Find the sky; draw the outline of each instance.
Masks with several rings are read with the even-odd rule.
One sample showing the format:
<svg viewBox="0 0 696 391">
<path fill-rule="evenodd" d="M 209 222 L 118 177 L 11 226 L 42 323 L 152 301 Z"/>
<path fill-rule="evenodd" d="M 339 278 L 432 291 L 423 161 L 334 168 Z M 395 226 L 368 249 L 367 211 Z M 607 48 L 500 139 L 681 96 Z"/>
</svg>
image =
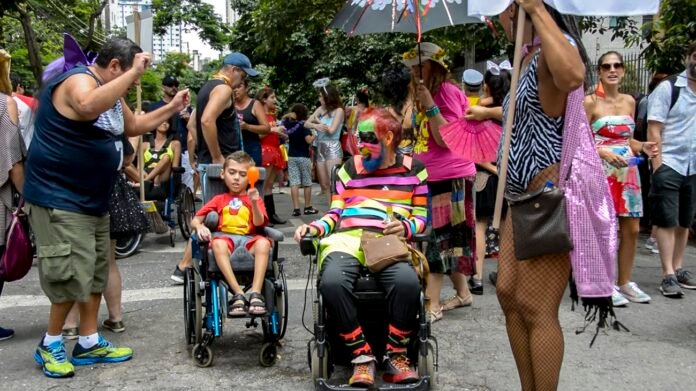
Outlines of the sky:
<svg viewBox="0 0 696 391">
<path fill-rule="evenodd" d="M 195 47 L 201 54 L 200 58 L 202 59 L 206 58 L 217 59 L 220 54 L 220 52 L 214 50 L 210 46 L 199 39 L 197 31 L 192 31 L 183 34 L 183 42 L 189 42 L 189 49 L 192 51 Z M 215 11 L 224 21 L 226 12 L 225 6 L 226 2 L 223 0 L 202 0 L 206 3 L 211 4 L 215 7 Z"/>
</svg>

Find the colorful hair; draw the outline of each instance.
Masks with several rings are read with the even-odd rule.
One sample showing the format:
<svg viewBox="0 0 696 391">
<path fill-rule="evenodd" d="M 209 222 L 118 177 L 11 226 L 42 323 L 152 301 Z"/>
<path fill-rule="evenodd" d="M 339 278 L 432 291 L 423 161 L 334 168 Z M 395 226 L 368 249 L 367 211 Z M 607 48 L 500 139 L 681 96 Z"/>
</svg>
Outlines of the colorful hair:
<svg viewBox="0 0 696 391">
<path fill-rule="evenodd" d="M 387 132 L 392 132 L 393 136 L 391 147 L 395 148 L 400 142 L 402 138 L 402 126 L 391 114 L 387 109 L 381 108 L 369 108 L 361 115 L 359 124 L 358 125 L 358 129 L 370 123 L 372 128 L 381 140 L 386 136 Z"/>
</svg>

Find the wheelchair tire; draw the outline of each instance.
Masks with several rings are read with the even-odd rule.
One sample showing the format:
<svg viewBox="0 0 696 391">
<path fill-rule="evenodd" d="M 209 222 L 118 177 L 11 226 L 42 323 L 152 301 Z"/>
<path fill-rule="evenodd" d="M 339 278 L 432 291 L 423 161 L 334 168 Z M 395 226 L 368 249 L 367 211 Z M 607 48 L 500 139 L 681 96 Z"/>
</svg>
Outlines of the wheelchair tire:
<svg viewBox="0 0 696 391">
<path fill-rule="evenodd" d="M 312 375 L 312 379 L 314 382 L 318 379 L 328 379 L 329 375 L 328 369 L 328 354 L 325 354 L 323 358 L 320 359 L 318 353 L 318 349 L 314 340 L 312 340 L 308 347 L 309 363 Z"/>
<path fill-rule="evenodd" d="M 194 346 L 192 351 L 193 357 L 194 362 L 196 366 L 201 367 L 208 367 L 212 364 L 214 357 L 212 350 L 209 346 L 203 346 L 199 344 Z"/>
<path fill-rule="evenodd" d="M 194 294 L 194 303 L 195 307 L 194 322 L 194 327 L 193 331 L 195 344 L 200 344 L 202 339 L 203 331 L 203 308 L 201 294 L 201 280 L 200 275 L 192 268 L 193 272 L 194 282 L 195 289 L 193 290 Z"/>
<path fill-rule="evenodd" d="M 276 290 L 275 300 L 276 300 L 275 306 L 278 312 L 280 324 L 280 331 L 278 337 L 279 340 L 284 338 L 287 329 L 288 317 L 288 292 L 287 281 L 285 273 L 282 265 L 280 265 L 280 269 L 278 274 L 279 278 L 280 286 L 280 290 Z"/>
<path fill-rule="evenodd" d="M 191 235 L 191 226 L 190 228 L 191 221 L 195 215 L 195 200 L 192 192 L 187 186 L 183 186 L 177 202 L 177 220 L 183 239 L 188 240 Z"/>
<path fill-rule="evenodd" d="M 431 383 L 433 384 L 436 382 L 434 381 L 436 362 L 436 355 L 435 348 L 432 341 L 428 339 L 427 346 L 427 352 L 419 352 L 418 359 L 418 363 L 417 368 L 419 377 L 427 376 L 431 378 Z"/>
<path fill-rule="evenodd" d="M 278 357 L 277 352 L 277 343 L 273 342 L 267 342 L 262 345 L 259 356 L 259 363 L 264 367 L 269 367 L 273 366 L 276 362 Z"/>
<path fill-rule="evenodd" d="M 195 272 L 192 267 L 188 267 L 184 272 L 184 312 L 185 334 L 185 339 L 189 345 L 198 343 L 201 341 L 196 339 L 196 299 L 197 293 L 194 276 Z"/>
<path fill-rule="evenodd" d="M 134 254 L 137 250 L 143 238 L 144 234 L 138 234 L 125 238 L 116 240 L 115 251 L 115 256 L 119 259 L 128 257 Z"/>
</svg>

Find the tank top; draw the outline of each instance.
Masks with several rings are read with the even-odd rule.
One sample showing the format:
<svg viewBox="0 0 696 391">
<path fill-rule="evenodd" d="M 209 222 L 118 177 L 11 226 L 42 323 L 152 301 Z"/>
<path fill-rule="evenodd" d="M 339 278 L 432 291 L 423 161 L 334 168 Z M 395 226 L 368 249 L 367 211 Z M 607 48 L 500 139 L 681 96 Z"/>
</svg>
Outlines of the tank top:
<svg viewBox="0 0 696 391">
<path fill-rule="evenodd" d="M 242 130 L 243 149 L 253 158 L 257 166 L 262 166 L 262 161 L 261 142 L 259 134 L 253 132 L 248 130 Z M 249 125 L 260 125 L 259 121 L 253 113 L 253 109 L 255 100 L 251 99 L 249 104 L 243 110 L 237 110 L 237 116 L 239 121 L 243 121 Z"/>
<path fill-rule="evenodd" d="M 326 132 L 317 132 L 317 139 L 319 142 L 324 141 L 335 141 L 340 140 L 341 134 L 341 125 L 332 135 Z M 331 127 L 332 125 L 338 109 L 334 109 L 331 113 L 325 113 L 319 116 L 318 119 L 321 124 Z"/>
<path fill-rule="evenodd" d="M 516 109 L 513 121 L 506 187 L 506 191 L 512 194 L 520 194 L 525 192 L 532 178 L 546 168 L 560 162 L 563 137 L 564 116 L 556 117 L 551 117 L 544 113 L 540 102 L 537 76 L 540 51 L 536 51 L 527 68 L 521 76 L 518 83 Z M 508 115 L 509 99 L 509 93 L 503 102 L 504 118 Z M 500 142 L 498 163 L 500 161 L 503 142 Z"/>
<path fill-rule="evenodd" d="M 49 80 L 40 95 L 38 109 L 35 120 L 34 135 L 27 157 L 25 174 L 24 197 L 30 203 L 44 207 L 70 211 L 82 214 L 101 216 L 107 213 L 111 190 L 122 162 L 124 123 L 123 111 L 120 100 L 115 101 L 113 106 L 93 121 L 76 121 L 63 116 L 55 107 L 52 100 L 53 93 L 56 87 L 70 77 L 79 74 L 88 74 L 100 83 L 98 79 L 84 66 L 79 66 Z"/>
<path fill-rule="evenodd" d="M 165 141 L 165 142 L 160 149 L 155 149 L 155 139 L 153 138 L 151 142 L 150 148 L 147 149 L 144 154 L 145 168 L 154 168 L 161 160 L 167 154 L 170 158 L 170 162 L 173 162 L 174 154 L 173 150 L 170 145 L 172 138 L 170 135 Z"/>
<path fill-rule="evenodd" d="M 242 142 L 240 129 L 234 106 L 230 105 L 231 106 L 223 110 L 216 120 L 216 124 L 218 133 L 218 142 L 222 155 L 225 156 L 234 152 L 242 149 Z M 200 90 L 197 96 L 196 124 L 197 140 L 197 154 L 199 162 L 203 164 L 208 164 L 212 163 L 212 158 L 207 144 L 203 135 L 201 119 L 209 100 L 210 93 L 215 87 L 226 83 L 222 80 L 216 79 L 211 79 Z"/>
</svg>

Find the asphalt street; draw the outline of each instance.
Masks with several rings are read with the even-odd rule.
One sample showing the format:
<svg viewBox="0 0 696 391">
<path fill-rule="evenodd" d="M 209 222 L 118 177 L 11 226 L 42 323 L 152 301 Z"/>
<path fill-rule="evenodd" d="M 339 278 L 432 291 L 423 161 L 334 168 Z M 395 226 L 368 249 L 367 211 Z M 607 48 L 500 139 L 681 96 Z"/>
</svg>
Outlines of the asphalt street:
<svg viewBox="0 0 696 391">
<path fill-rule="evenodd" d="M 169 246 L 167 235 L 148 235 L 136 255 L 119 261 L 124 291 L 123 315 L 127 330 L 119 335 L 104 330 L 103 335 L 116 344 L 128 345 L 134 349 L 134 359 L 126 363 L 78 367 L 74 378 L 58 380 L 46 378 L 32 358 L 34 348 L 45 331 L 49 306 L 40 288 L 36 268 L 22 281 L 6 284 L 0 302 L 0 325 L 16 329 L 16 338 L 0 343 L 0 389 L 5 390 L 169 390 L 202 389 L 263 390 L 309 390 L 313 388 L 307 361 L 307 342 L 311 336 L 302 326 L 303 305 L 307 280 L 308 262 L 291 238 L 294 227 L 311 218 L 302 216 L 279 228 L 286 234 L 286 241 L 281 243 L 280 254 L 285 257 L 290 296 L 288 331 L 279 352 L 280 358 L 275 366 L 266 369 L 258 364 L 261 336 L 260 330 L 246 329 L 242 320 L 227 320 L 223 337 L 215 341 L 213 348 L 215 359 L 211 368 L 196 368 L 190 356 L 190 347 L 184 341 L 182 288 L 171 284 L 169 277 L 182 252 L 184 241 L 179 237 L 174 248 Z M 578 310 L 572 313 L 570 300 L 566 297 L 559 310 L 566 341 L 565 359 L 561 375 L 559 390 L 683 390 L 696 389 L 691 383 L 696 369 L 696 291 L 686 291 L 682 300 L 666 299 L 658 291 L 660 280 L 659 258 L 643 249 L 645 237 L 641 237 L 633 278 L 653 299 L 650 304 L 634 304 L 616 310 L 619 319 L 631 332 L 601 332 L 593 348 L 588 347 L 595 329 L 592 325 L 585 334 L 576 335 L 576 330 L 583 326 L 583 313 Z M 519 390 L 519 383 L 505 331 L 504 319 L 493 288 L 486 280 L 484 296 L 475 296 L 474 306 L 446 313 L 444 319 L 433 326 L 433 331 L 439 342 L 439 369 L 436 379 L 439 390 Z M 286 218 L 292 210 L 288 194 L 276 194 L 276 204 Z M 686 266 L 696 272 L 696 250 L 692 242 L 688 250 Z M 349 372 L 343 368 L 331 377 L 336 383 L 345 382 Z M 321 210 L 327 208 L 325 198 L 316 196 L 314 206 Z M 485 261 L 486 275 L 496 267 L 495 261 Z M 305 322 L 311 329 L 311 308 L 308 304 Z M 441 295 L 448 296 L 453 292 L 448 286 Z M 103 305 L 100 320 L 107 315 Z M 73 342 L 68 342 L 68 352 L 72 351 Z"/>
</svg>

